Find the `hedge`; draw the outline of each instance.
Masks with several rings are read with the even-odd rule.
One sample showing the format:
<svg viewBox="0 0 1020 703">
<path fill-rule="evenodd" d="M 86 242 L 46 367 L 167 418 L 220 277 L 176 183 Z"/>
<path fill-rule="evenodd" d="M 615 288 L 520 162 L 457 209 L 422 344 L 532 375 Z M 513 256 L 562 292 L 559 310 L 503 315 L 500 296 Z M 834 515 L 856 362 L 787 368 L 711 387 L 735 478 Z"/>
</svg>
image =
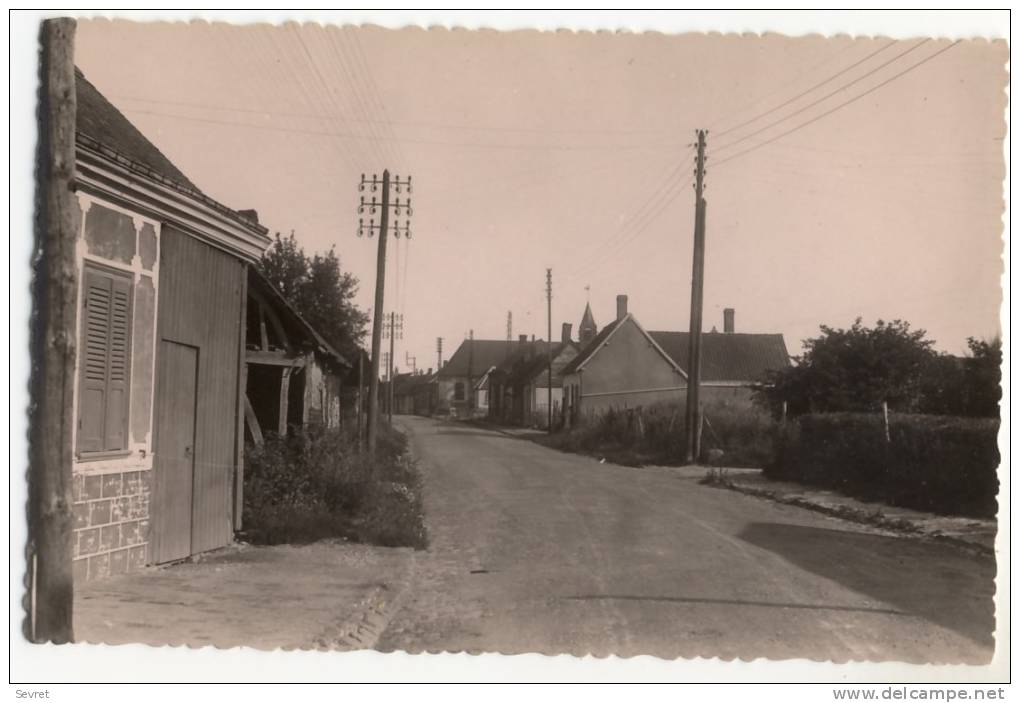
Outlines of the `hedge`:
<svg viewBox="0 0 1020 703">
<path fill-rule="evenodd" d="M 775 459 L 767 465 L 765 473 L 771 478 L 791 480 L 834 489 L 853 496 L 931 512 L 992 518 L 996 514 L 998 483 L 996 474 L 1000 459 L 997 447 L 998 420 L 994 419 L 925 415 L 890 415 L 888 442 L 882 416 L 877 414 L 828 413 L 806 415 L 787 423 L 778 433 Z"/>
</svg>

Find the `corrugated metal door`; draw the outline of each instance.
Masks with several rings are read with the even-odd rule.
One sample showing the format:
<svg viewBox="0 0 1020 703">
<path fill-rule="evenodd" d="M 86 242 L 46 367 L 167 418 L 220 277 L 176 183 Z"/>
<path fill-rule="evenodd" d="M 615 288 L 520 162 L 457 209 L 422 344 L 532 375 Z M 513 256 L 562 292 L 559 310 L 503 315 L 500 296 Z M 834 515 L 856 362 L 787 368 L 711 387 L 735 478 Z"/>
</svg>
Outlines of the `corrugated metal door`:
<svg viewBox="0 0 1020 703">
<path fill-rule="evenodd" d="M 241 324 L 246 268 L 239 259 L 165 225 L 161 237 L 159 308 L 159 336 L 161 340 L 192 346 L 198 350 L 198 365 L 191 521 L 191 554 L 227 545 L 233 539 L 234 480 L 238 464 L 237 420 L 239 379 L 241 364 Z M 160 449 L 156 446 L 156 471 L 161 470 Z M 161 497 L 155 506 L 158 511 L 164 503 Z"/>
<path fill-rule="evenodd" d="M 198 348 L 163 340 L 159 348 L 159 371 L 157 381 L 156 425 L 157 465 L 155 474 L 152 547 L 154 563 L 161 563 L 185 558 L 192 553 L 192 521 L 198 369 Z"/>
</svg>

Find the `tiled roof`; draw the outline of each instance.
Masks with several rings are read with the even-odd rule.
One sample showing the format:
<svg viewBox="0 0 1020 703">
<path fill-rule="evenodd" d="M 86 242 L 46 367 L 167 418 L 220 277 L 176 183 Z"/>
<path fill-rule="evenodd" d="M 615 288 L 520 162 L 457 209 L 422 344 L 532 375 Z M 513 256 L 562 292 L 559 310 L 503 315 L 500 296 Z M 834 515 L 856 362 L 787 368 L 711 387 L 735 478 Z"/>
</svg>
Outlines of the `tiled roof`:
<svg viewBox="0 0 1020 703">
<path fill-rule="evenodd" d="M 115 151 L 130 160 L 146 166 L 160 176 L 197 191 L 197 187 L 151 142 L 76 69 L 76 90 L 77 104 L 76 131 Z"/>
<path fill-rule="evenodd" d="M 469 375 L 469 366 L 472 375 L 478 377 L 484 374 L 489 368 L 500 365 L 512 351 L 516 343 L 509 343 L 505 340 L 490 340 L 477 339 L 473 340 L 464 340 L 453 355 L 437 374 L 442 377 L 461 377 Z"/>
<path fill-rule="evenodd" d="M 419 373 L 398 373 L 394 375 L 394 393 L 398 395 L 413 393 L 432 382 L 435 378 L 435 374 Z"/>
<path fill-rule="evenodd" d="M 702 333 L 702 382 L 721 381 L 752 382 L 762 380 L 767 371 L 789 367 L 789 357 L 782 334 L 710 333 Z M 650 335 L 681 368 L 687 371 L 690 336 L 689 332 L 651 331 Z"/>
<path fill-rule="evenodd" d="M 536 348 L 534 355 L 531 359 L 517 365 L 512 374 L 511 379 L 512 384 L 520 383 L 525 384 L 530 382 L 545 372 L 548 367 L 548 359 L 546 347 L 543 341 L 540 349 Z M 565 345 L 561 342 L 553 345 L 552 350 L 553 359 L 559 356 L 563 350 Z M 553 384 L 555 388 L 561 385 L 560 375 L 554 367 L 554 375 Z M 539 343 L 535 343 L 537 348 Z"/>
<path fill-rule="evenodd" d="M 589 344 L 585 346 L 577 356 L 566 365 L 560 373 L 564 375 L 575 373 L 579 367 L 589 359 L 602 344 L 605 340 L 618 326 L 623 318 L 618 318 L 604 327 Z"/>
</svg>

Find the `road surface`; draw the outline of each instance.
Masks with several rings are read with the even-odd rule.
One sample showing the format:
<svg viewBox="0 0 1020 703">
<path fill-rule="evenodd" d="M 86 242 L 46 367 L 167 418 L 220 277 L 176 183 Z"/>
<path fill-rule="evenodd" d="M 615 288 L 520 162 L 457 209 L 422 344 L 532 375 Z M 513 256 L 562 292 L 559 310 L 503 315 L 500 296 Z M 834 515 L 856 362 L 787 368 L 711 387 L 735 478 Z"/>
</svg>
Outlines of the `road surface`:
<svg viewBox="0 0 1020 703">
<path fill-rule="evenodd" d="M 546 448 L 526 440 L 467 425 L 403 416 L 424 475 L 431 548 L 417 559 L 411 584 L 375 646 L 381 650 L 652 655 L 661 657 L 802 658 L 824 661 L 988 662 L 993 653 L 995 561 L 951 546 L 885 534 L 802 509 L 698 484 L 696 476 L 671 470 L 626 468 Z"/>
</svg>

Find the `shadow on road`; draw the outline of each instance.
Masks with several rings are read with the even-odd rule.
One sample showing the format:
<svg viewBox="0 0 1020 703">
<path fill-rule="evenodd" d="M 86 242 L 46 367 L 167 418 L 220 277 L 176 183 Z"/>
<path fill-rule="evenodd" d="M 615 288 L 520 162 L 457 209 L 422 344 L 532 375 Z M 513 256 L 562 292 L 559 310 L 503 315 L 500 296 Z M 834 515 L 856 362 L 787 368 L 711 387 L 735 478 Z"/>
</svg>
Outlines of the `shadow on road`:
<svg viewBox="0 0 1020 703">
<path fill-rule="evenodd" d="M 952 630 L 984 646 L 993 647 L 994 615 L 995 563 L 986 557 L 974 556 L 952 548 L 915 540 L 864 533 L 787 524 L 749 523 L 739 536 L 755 546 L 769 550 L 797 566 L 822 576 L 864 595 L 892 605 L 902 613 L 915 615 Z"/>
<path fill-rule="evenodd" d="M 892 609 L 816 604 L 793 603 L 697 597 L 646 596 L 626 595 L 580 595 L 567 597 L 567 600 L 589 601 L 600 600 L 612 600 L 690 604 L 726 605 L 808 610 L 817 611 L 834 611 L 908 616 L 912 613 Z"/>
</svg>

